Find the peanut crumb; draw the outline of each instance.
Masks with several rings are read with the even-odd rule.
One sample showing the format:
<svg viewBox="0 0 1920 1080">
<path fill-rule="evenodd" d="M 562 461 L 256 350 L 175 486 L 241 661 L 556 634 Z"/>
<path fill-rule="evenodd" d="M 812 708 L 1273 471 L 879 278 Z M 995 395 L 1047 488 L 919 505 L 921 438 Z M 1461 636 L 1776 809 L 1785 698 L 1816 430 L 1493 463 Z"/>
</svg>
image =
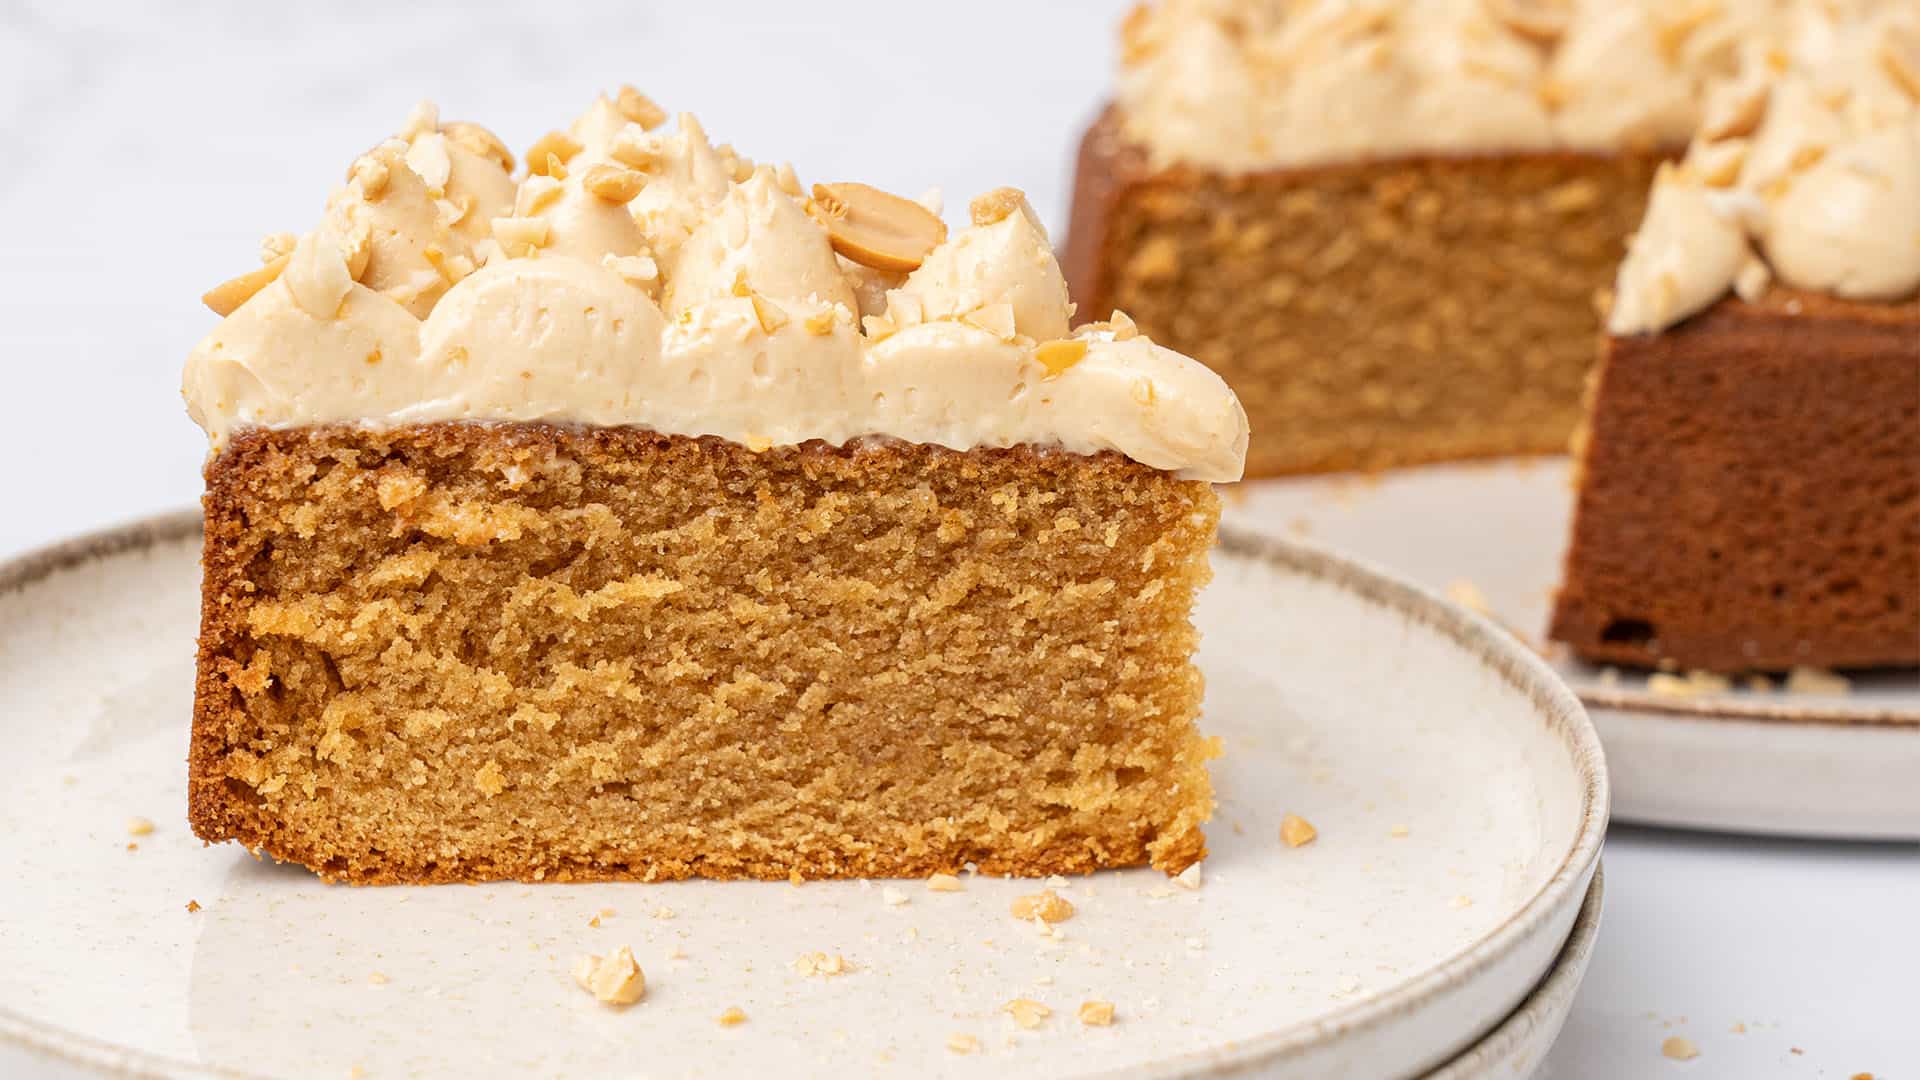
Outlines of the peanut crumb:
<svg viewBox="0 0 1920 1080">
<path fill-rule="evenodd" d="M 1283 817 L 1280 832 L 1281 840 L 1290 848 L 1298 848 L 1314 841 L 1317 836 L 1317 831 L 1313 825 L 1299 816 L 1289 813 Z"/>
<path fill-rule="evenodd" d="M 1039 893 L 1018 897 L 1012 902 L 1010 910 L 1015 919 L 1026 921 L 1037 918 L 1048 924 L 1064 921 L 1071 918 L 1075 911 L 1074 906 L 1050 888 Z"/>
<path fill-rule="evenodd" d="M 728 1008 L 718 1016 L 717 1021 L 723 1027 L 737 1026 L 743 1023 L 748 1019 L 747 1014 L 740 1008 L 735 1006 Z"/>
<path fill-rule="evenodd" d="M 369 983 L 373 985 L 387 985 L 390 981 L 389 977 L 380 971 L 375 971 L 369 974 L 368 979 Z"/>
<path fill-rule="evenodd" d="M 1661 1053 L 1669 1059 L 1682 1061 L 1694 1059 L 1699 1056 L 1698 1047 L 1689 1039 L 1683 1036 L 1676 1035 L 1665 1038 L 1661 1045 Z"/>
<path fill-rule="evenodd" d="M 666 111 L 631 85 L 622 85 L 617 92 L 615 104 L 622 116 L 648 130 L 658 127 L 668 119 Z"/>
<path fill-rule="evenodd" d="M 563 131 L 553 130 L 543 135 L 528 149 L 526 157 L 530 175 L 546 175 L 565 178 L 564 164 L 583 149 L 582 144 Z M 555 174 L 556 163 L 561 167 L 559 173 Z"/>
<path fill-rule="evenodd" d="M 883 901 L 887 906 L 894 907 L 903 906 L 909 902 L 909 898 L 906 893 L 893 886 L 887 886 L 882 889 L 881 895 Z"/>
<path fill-rule="evenodd" d="M 954 892 L 963 891 L 963 885 L 957 876 L 945 873 L 935 873 L 927 879 L 926 886 L 929 891 L 940 892 Z"/>
<path fill-rule="evenodd" d="M 749 300 L 757 322 L 762 332 L 770 336 L 788 324 L 791 320 L 786 311 L 757 293 L 750 293 Z"/>
<path fill-rule="evenodd" d="M 1044 1020 L 1051 1016 L 1051 1010 L 1040 1002 L 1025 998 L 1017 998 L 1008 1002 L 1003 1008 L 1021 1028 L 1032 1030 L 1039 1027 Z"/>
<path fill-rule="evenodd" d="M 1034 347 L 1033 358 L 1046 369 L 1049 378 L 1057 377 L 1077 364 L 1084 358 L 1088 350 L 1088 342 L 1078 339 L 1063 339 L 1044 342 Z"/>
<path fill-rule="evenodd" d="M 1090 1000 L 1081 1004 L 1078 1010 L 1078 1017 L 1083 1025 L 1102 1027 L 1109 1026 L 1113 1023 L 1115 1010 L 1112 1002 L 1097 1000 Z"/>
<path fill-rule="evenodd" d="M 1001 187 L 972 199 L 969 205 L 971 221 L 975 226 L 985 226 L 995 224 L 1021 209 L 1022 204 L 1026 201 L 1024 193 L 1018 189 L 1010 187 Z"/>
<path fill-rule="evenodd" d="M 202 297 L 203 303 L 217 315 L 224 317 L 230 315 L 248 300 L 279 277 L 290 261 L 290 254 L 276 257 L 259 268 L 226 281 L 207 291 Z"/>
<path fill-rule="evenodd" d="M 808 315 L 803 321 L 803 327 L 807 333 L 816 336 L 824 336 L 832 333 L 836 320 L 836 316 L 834 310 L 830 308 Z"/>
<path fill-rule="evenodd" d="M 829 955 L 823 952 L 815 952 L 803 955 L 794 961 L 792 965 L 795 971 L 804 977 L 836 977 L 850 972 L 854 969 L 840 954 Z"/>
<path fill-rule="evenodd" d="M 516 217 L 502 217 L 492 219 L 492 227 L 495 238 L 505 253 L 511 257 L 525 257 L 547 244 L 549 237 L 549 226 L 546 220 L 538 218 Z"/>
<path fill-rule="evenodd" d="M 946 1047 L 951 1051 L 958 1054 L 970 1054 L 975 1052 L 979 1045 L 978 1041 L 974 1036 L 961 1033 L 949 1034 L 946 1040 Z"/>
<path fill-rule="evenodd" d="M 645 995 L 645 976 L 635 961 L 629 947 L 622 946 L 608 956 L 589 955 L 580 957 L 574 965 L 573 975 L 577 983 L 605 1005 L 628 1005 L 638 1001 Z"/>
<path fill-rule="evenodd" d="M 1731 688 L 1731 682 L 1726 677 L 1710 672 L 1692 669 L 1681 676 L 1665 672 L 1657 672 L 1649 676 L 1647 682 L 1648 691 L 1656 696 L 1683 699 L 1724 692 Z"/>
<path fill-rule="evenodd" d="M 145 817 L 135 816 L 128 819 L 126 828 L 129 834 L 135 836 L 144 836 L 153 833 L 155 829 L 153 821 Z"/>
<path fill-rule="evenodd" d="M 1202 864 L 1196 861 L 1174 877 L 1174 882 L 1184 888 L 1190 890 L 1198 890 L 1202 884 Z"/>
<path fill-rule="evenodd" d="M 588 167 L 584 173 L 581 181 L 583 188 L 598 198 L 615 203 L 627 203 L 636 197 L 645 186 L 647 177 L 643 173 L 616 165 L 598 163 Z"/>
</svg>

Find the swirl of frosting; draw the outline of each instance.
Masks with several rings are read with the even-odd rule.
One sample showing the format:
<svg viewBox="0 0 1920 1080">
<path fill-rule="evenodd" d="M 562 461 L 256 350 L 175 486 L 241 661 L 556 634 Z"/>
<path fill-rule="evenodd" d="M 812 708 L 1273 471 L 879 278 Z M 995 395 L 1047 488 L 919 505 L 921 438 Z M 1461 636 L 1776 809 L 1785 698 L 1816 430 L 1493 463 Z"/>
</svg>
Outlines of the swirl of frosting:
<svg viewBox="0 0 1920 1080">
<path fill-rule="evenodd" d="M 1070 335 L 1067 289 L 1044 232 L 1023 197 L 1007 188 L 975 201 L 974 224 L 935 244 L 912 273 L 869 272 L 836 252 L 828 227 L 805 209 L 791 170 L 752 167 L 683 115 L 675 133 L 649 131 L 603 97 L 562 136 L 548 136 L 537 173 L 502 187 L 508 154 L 482 129 L 441 125 L 431 110 L 417 110 L 404 133 L 359 160 L 320 228 L 300 239 L 274 278 L 247 298 L 189 356 L 182 390 L 217 454 L 236 430 L 338 423 L 378 426 L 445 421 L 516 421 L 641 426 L 669 434 L 722 437 L 756 449 L 820 440 L 837 446 L 875 435 L 963 450 L 1033 444 L 1079 453 L 1113 451 L 1192 480 L 1238 480 L 1247 446 L 1246 414 L 1215 373 L 1134 333 L 1125 318 Z M 887 286 L 884 311 L 861 320 Z M 482 214 L 487 233 L 468 226 Z"/>
</svg>

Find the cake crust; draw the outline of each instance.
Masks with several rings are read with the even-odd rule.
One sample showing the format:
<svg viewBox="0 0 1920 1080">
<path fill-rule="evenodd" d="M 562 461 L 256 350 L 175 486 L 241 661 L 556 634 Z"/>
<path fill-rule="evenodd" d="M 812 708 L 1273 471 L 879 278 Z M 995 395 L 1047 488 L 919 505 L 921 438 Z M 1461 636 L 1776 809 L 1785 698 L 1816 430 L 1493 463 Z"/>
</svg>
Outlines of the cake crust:
<svg viewBox="0 0 1920 1080">
<path fill-rule="evenodd" d="M 1579 469 L 1579 496 L 1550 634 L 1589 660 L 1647 666 L 1663 664 L 1716 671 L 1775 670 L 1796 666 L 1859 667 L 1920 664 L 1920 325 L 1920 298 L 1888 305 L 1778 287 L 1750 304 L 1732 296 L 1664 333 L 1608 338 Z"/>
<path fill-rule="evenodd" d="M 1592 364 L 1600 301 L 1643 209 L 1653 171 L 1669 154 L 1659 149 L 1598 153 L 1550 150 L 1494 154 L 1424 155 L 1224 174 L 1183 166 L 1155 170 L 1144 150 L 1122 136 L 1117 107 L 1109 107 L 1089 129 L 1079 147 L 1070 229 L 1062 262 L 1083 319 L 1100 319 L 1119 307 L 1156 339 L 1211 366 L 1234 388 L 1260 436 L 1248 449 L 1248 476 L 1381 468 L 1443 460 L 1563 451 L 1579 418 L 1583 380 Z"/>
<path fill-rule="evenodd" d="M 1194 727 L 1202 691 L 1189 615 L 1219 511 L 1212 490 L 1111 454 L 1080 456 L 1030 447 L 964 452 L 894 442 L 768 449 L 634 430 L 511 423 L 248 430 L 208 465 L 201 639 L 190 760 L 189 819 L 202 839 L 232 841 L 350 882 L 918 876 L 974 863 L 985 873 L 1043 875 L 1149 862 L 1174 873 L 1202 857 L 1212 798 L 1204 762 L 1217 751 Z"/>
</svg>

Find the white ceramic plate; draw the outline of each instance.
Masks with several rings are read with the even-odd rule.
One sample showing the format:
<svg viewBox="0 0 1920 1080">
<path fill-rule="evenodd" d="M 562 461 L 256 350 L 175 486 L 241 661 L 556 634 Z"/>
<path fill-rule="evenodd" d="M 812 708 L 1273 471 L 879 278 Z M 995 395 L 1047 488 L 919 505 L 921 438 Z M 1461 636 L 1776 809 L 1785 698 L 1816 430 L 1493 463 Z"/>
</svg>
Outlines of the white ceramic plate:
<svg viewBox="0 0 1920 1080">
<path fill-rule="evenodd" d="M 1587 705 L 1606 745 L 1619 818 L 1645 823 L 1766 833 L 1920 840 L 1920 671 L 1888 671 L 1859 675 L 1846 695 L 1815 695 L 1737 686 L 1725 693 L 1682 699 L 1651 694 L 1642 675 L 1587 665 L 1561 655 L 1551 662 Z M 1228 522 L 1265 533 L 1298 537 L 1370 560 L 1438 592 L 1462 580 L 1478 588 L 1495 619 L 1538 648 L 1542 641 L 1566 540 L 1572 497 L 1567 460 L 1551 458 L 1393 470 L 1376 476 L 1342 475 L 1247 483 L 1229 491 Z"/>
<path fill-rule="evenodd" d="M 684 1075 L 706 1072 L 1164 1075 L 1254 1069 L 1281 1077 L 1413 1076 L 1451 1060 L 1516 1009 L 1561 952 L 1596 867 L 1609 798 L 1598 741 L 1579 704 L 1536 658 L 1490 627 L 1422 593 L 1333 556 L 1275 541 L 1229 538 L 1199 611 L 1208 684 L 1207 726 L 1228 748 L 1214 770 L 1221 798 L 1203 888 L 1186 892 L 1151 871 L 1101 873 L 1060 887 L 1080 910 L 1051 940 L 1006 912 L 1034 883 L 970 878 L 959 894 L 899 882 L 906 904 L 889 905 L 883 883 L 687 883 L 351 889 L 194 840 L 182 820 L 185 740 L 197 599 L 197 519 L 185 514 L 79 540 L 0 568 L 0 740 L 8 749 L 8 782 L 0 793 L 0 957 L 0 1036 L 83 1062 L 156 1074 L 369 1074 Z M 648 976 L 647 1000 L 623 1012 L 597 1006 L 566 974 L 575 955 L 631 944 Z M 791 962 L 812 951 L 843 955 L 856 970 L 835 979 L 802 977 Z M 1016 996 L 1046 1002 L 1054 1013 L 1037 1031 L 1021 1030 L 1000 1010 Z M 1276 835 L 1288 811 L 1312 820 L 1320 839 L 1291 850 Z M 1094 998 L 1115 1002 L 1119 1020 L 1110 1028 L 1082 1028 L 1076 1007 Z M 976 1037 L 980 1051 L 963 1057 L 946 1048 L 950 1034 Z M 735 1005 L 750 1019 L 723 1029 L 715 1017 Z M 134 815 L 157 823 L 151 835 L 129 836 Z"/>
</svg>

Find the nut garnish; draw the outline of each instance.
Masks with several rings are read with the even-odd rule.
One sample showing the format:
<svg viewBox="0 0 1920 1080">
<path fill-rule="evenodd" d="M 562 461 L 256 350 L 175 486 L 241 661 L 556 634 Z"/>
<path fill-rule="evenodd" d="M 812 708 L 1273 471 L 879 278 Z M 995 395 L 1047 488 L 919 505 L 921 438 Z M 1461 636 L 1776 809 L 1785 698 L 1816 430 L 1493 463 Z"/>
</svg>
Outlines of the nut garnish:
<svg viewBox="0 0 1920 1080">
<path fill-rule="evenodd" d="M 602 257 L 602 264 L 631 284 L 644 288 L 649 288 L 659 280 L 658 265 L 652 257 L 643 255 L 623 256 L 609 254 Z"/>
<path fill-rule="evenodd" d="M 261 267 L 217 285 L 203 294 L 202 302 L 217 315 L 226 317 L 281 275 L 290 260 L 290 252 L 273 259 Z"/>
<path fill-rule="evenodd" d="M 1305 819 L 1290 813 L 1284 816 L 1280 831 L 1281 839 L 1289 848 L 1297 848 L 1312 842 L 1317 836 L 1317 830 Z"/>
<path fill-rule="evenodd" d="M 815 184 L 806 211 L 825 229 L 834 251 L 850 260 L 875 269 L 908 272 L 918 268 L 932 250 L 947 238 L 946 224 L 920 204 L 862 183 Z"/>
<path fill-rule="evenodd" d="M 515 197 L 514 217 L 529 217 L 538 213 L 547 205 L 558 199 L 564 190 L 560 180 L 550 176 L 530 176 L 520 184 Z"/>
<path fill-rule="evenodd" d="M 1010 912 L 1015 918 L 1025 921 L 1037 918 L 1049 924 L 1065 921 L 1074 915 L 1074 906 L 1050 888 L 1039 893 L 1018 897 L 1011 903 Z"/>
<path fill-rule="evenodd" d="M 297 242 L 297 235 L 291 232 L 278 232 L 269 234 L 262 238 L 260 260 L 262 264 L 270 263 L 283 256 L 290 254 Z"/>
<path fill-rule="evenodd" d="M 1037 1028 L 1051 1013 L 1050 1008 L 1040 1002 L 1024 998 L 1017 998 L 1008 1002 L 1003 1008 L 1020 1027 L 1031 1030 Z"/>
<path fill-rule="evenodd" d="M 576 962 L 572 973 L 576 981 L 602 1003 L 613 1005 L 627 1005 L 638 1001 L 644 996 L 645 988 L 644 974 L 635 962 L 630 947 L 622 946 L 607 957 L 592 955 L 580 957 Z"/>
<path fill-rule="evenodd" d="M 1104 1027 L 1113 1024 L 1115 1010 L 1114 1005 L 1110 1002 L 1099 1000 L 1090 1000 L 1081 1004 L 1078 1010 L 1078 1017 L 1083 1025 Z"/>
<path fill-rule="evenodd" d="M 667 112 L 631 85 L 622 85 L 617 91 L 615 104 L 622 116 L 648 130 L 659 126 L 667 120 Z"/>
<path fill-rule="evenodd" d="M 582 176 L 582 186 L 595 196 L 612 202 L 623 203 L 629 202 L 639 194 L 646 182 L 645 175 L 637 171 L 610 164 L 598 163 L 589 167 Z"/>
<path fill-rule="evenodd" d="M 749 295 L 750 304 L 763 334 L 771 335 L 792 321 L 785 311 L 756 292 Z"/>
<path fill-rule="evenodd" d="M 551 175 L 556 159 L 563 167 L 567 160 L 582 150 L 582 145 L 565 132 L 553 130 L 540 137 L 526 153 L 530 175 Z"/>
<path fill-rule="evenodd" d="M 969 207 L 972 223 L 977 226 L 987 226 L 998 222 L 1020 209 L 1025 200 L 1025 194 L 1017 188 L 1001 187 L 977 197 L 970 202 Z"/>
<path fill-rule="evenodd" d="M 372 154 L 366 154 L 355 160 L 349 171 L 349 181 L 358 183 L 362 196 L 369 200 L 376 200 L 385 192 L 390 181 L 389 164 Z"/>
<path fill-rule="evenodd" d="M 1062 339 L 1042 343 L 1036 346 L 1033 353 L 1034 359 L 1046 368 L 1049 377 L 1057 377 L 1080 362 L 1088 352 L 1088 342 L 1078 339 Z"/>
<path fill-rule="evenodd" d="M 522 257 L 530 255 L 549 241 L 549 224 L 545 219 L 521 217 L 504 217 L 491 220 L 495 238 L 509 257 Z"/>
<path fill-rule="evenodd" d="M 809 315 L 803 320 L 803 326 L 807 333 L 816 336 L 824 336 L 832 333 L 836 320 L 836 316 L 832 307 Z"/>
<path fill-rule="evenodd" d="M 1572 17 L 1571 4 L 1564 0 L 1485 0 L 1485 5 L 1491 15 L 1516 33 L 1540 43 L 1552 43 L 1564 34 Z"/>
<path fill-rule="evenodd" d="M 492 160 L 499 164 L 504 171 L 512 172 L 516 164 L 514 156 L 508 147 L 490 130 L 480 125 L 468 122 L 451 122 L 441 125 L 440 131 L 457 145 L 475 154 Z"/>
</svg>

